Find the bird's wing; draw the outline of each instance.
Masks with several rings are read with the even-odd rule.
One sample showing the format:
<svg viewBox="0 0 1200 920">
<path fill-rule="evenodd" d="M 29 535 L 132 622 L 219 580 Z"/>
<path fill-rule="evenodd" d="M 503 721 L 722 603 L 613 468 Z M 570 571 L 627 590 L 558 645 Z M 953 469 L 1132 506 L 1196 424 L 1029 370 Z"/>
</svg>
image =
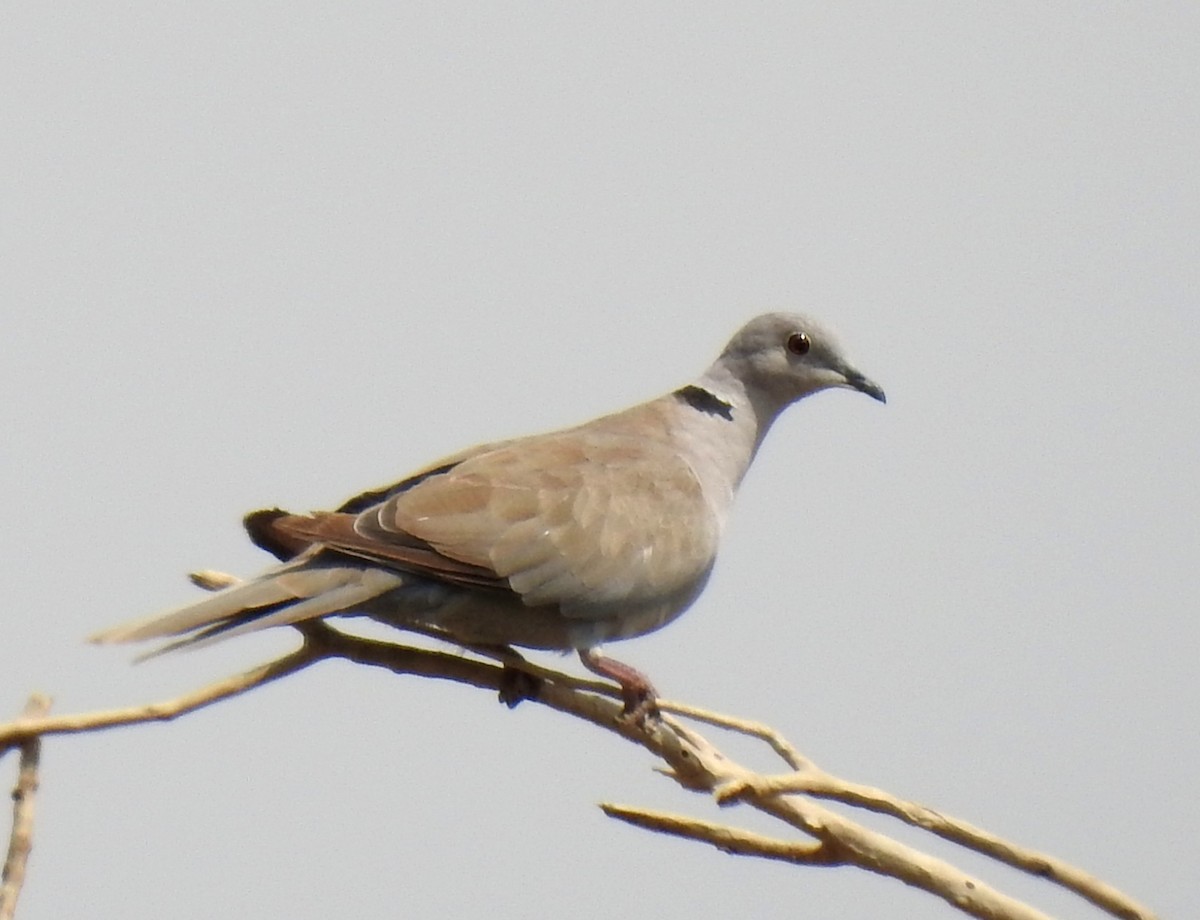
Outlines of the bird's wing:
<svg viewBox="0 0 1200 920">
<path fill-rule="evenodd" d="M 715 555 L 719 524 L 691 467 L 671 443 L 659 414 L 642 407 L 579 428 L 505 443 L 468 454 L 463 460 L 437 468 L 355 515 L 344 512 L 301 517 L 283 516 L 272 523 L 297 541 L 316 542 L 382 565 L 461 586 L 514 591 L 528 606 L 555 605 L 568 615 L 590 616 L 623 603 L 640 604 L 683 593 L 706 576 Z"/>
</svg>

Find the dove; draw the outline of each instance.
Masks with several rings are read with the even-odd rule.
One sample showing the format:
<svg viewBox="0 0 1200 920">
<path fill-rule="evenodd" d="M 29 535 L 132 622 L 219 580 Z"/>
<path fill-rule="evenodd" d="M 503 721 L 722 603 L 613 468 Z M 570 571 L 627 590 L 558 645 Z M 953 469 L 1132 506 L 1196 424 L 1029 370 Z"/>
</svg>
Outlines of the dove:
<svg viewBox="0 0 1200 920">
<path fill-rule="evenodd" d="M 621 683 L 628 707 L 653 695 L 653 687 L 641 672 L 599 651 L 602 644 L 644 635 L 669 623 L 696 601 L 710 577 L 736 491 L 774 421 L 790 405 L 823 389 L 849 388 L 886 403 L 885 391 L 849 363 L 832 333 L 808 316 L 771 312 L 746 322 L 699 378 L 652 400 L 571 428 L 480 445 L 439 461 L 391 485 L 357 494 L 332 511 L 294 514 L 275 509 L 252 512 L 243 520 L 250 539 L 279 560 L 266 571 L 176 610 L 105 630 L 90 638 L 99 644 L 171 639 L 161 650 L 202 645 L 257 630 L 337 616 L 364 616 L 397 627 L 431 631 L 462 644 L 576 651 L 586 668 Z"/>
</svg>

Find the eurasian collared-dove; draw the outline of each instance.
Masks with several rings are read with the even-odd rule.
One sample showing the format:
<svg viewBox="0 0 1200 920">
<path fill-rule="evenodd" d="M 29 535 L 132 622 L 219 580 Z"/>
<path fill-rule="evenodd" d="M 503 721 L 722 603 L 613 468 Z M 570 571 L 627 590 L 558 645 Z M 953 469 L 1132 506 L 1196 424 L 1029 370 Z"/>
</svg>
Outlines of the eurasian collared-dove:
<svg viewBox="0 0 1200 920">
<path fill-rule="evenodd" d="M 275 510 L 251 513 L 244 522 L 253 541 L 284 561 L 259 576 L 162 616 L 114 627 L 91 638 L 106 643 L 180 636 L 168 649 L 336 614 L 363 615 L 397 626 L 437 630 L 464 643 L 578 650 L 585 666 L 621 681 L 628 692 L 641 675 L 593 650 L 603 642 L 645 634 L 674 619 L 696 599 L 708 579 L 736 489 L 774 419 L 787 405 L 822 389 L 845 386 L 885 402 L 884 390 L 848 364 L 831 334 L 807 316 L 767 313 L 747 323 L 697 381 L 649 402 L 569 429 L 474 447 L 389 486 L 361 494 L 334 511 L 299 516 Z"/>
</svg>

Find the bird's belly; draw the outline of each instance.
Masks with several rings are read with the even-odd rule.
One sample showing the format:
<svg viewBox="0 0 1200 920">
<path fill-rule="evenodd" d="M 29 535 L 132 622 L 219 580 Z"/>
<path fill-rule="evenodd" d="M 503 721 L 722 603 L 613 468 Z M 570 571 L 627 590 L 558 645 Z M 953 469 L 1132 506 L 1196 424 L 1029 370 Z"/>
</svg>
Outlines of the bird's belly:
<svg viewBox="0 0 1200 920">
<path fill-rule="evenodd" d="M 528 606 L 515 595 L 492 591 L 469 591 L 425 582 L 396 589 L 373 600 L 363 612 L 377 620 L 397 627 L 418 626 L 435 628 L 464 643 L 506 645 L 539 649 L 574 650 L 646 634 L 667 624 L 685 610 L 702 588 L 702 582 L 685 592 L 634 603 L 628 601 L 573 609 L 567 613 L 558 605 Z"/>
</svg>

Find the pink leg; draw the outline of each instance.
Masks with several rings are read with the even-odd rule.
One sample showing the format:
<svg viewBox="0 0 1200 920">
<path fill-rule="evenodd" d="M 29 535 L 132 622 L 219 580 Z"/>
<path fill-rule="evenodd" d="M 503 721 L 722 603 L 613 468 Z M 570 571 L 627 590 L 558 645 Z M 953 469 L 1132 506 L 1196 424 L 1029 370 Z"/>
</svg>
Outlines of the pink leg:
<svg viewBox="0 0 1200 920">
<path fill-rule="evenodd" d="M 615 681 L 620 685 L 625 705 L 624 715 L 634 721 L 640 722 L 649 714 L 657 712 L 655 704 L 658 694 L 646 675 L 631 666 L 605 655 L 596 648 L 587 648 L 578 650 L 580 660 L 587 669 L 598 675 Z"/>
</svg>

